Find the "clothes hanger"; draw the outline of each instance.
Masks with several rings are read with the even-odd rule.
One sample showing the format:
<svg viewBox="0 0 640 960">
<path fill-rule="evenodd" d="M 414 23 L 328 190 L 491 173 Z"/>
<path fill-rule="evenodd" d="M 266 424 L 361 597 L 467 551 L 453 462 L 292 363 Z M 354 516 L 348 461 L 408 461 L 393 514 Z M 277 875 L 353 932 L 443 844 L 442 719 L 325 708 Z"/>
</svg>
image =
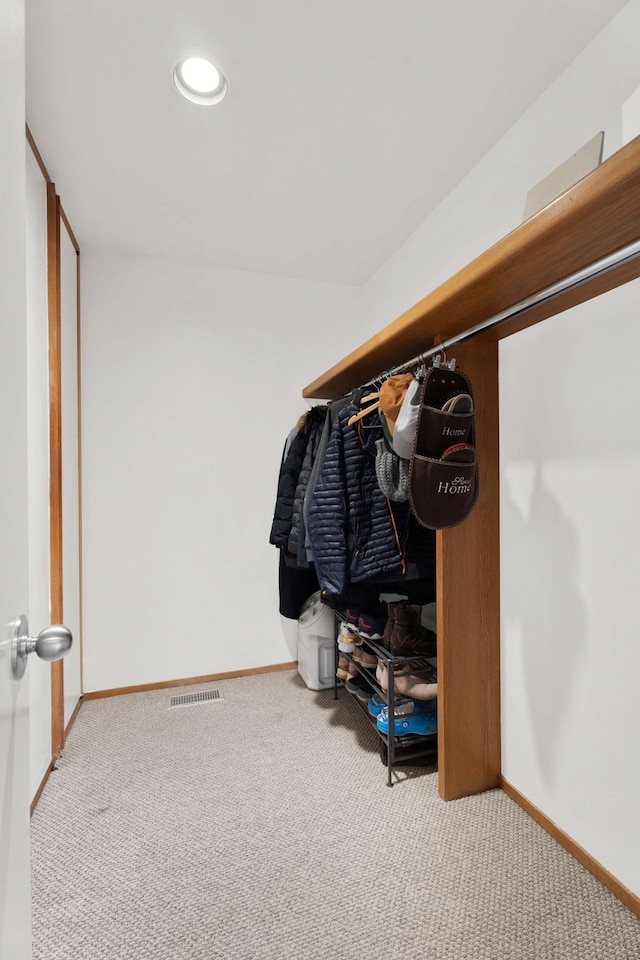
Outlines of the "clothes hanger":
<svg viewBox="0 0 640 960">
<path fill-rule="evenodd" d="M 455 371 L 456 367 L 456 362 L 455 357 L 448 361 L 447 362 L 446 353 L 447 352 L 443 351 L 432 358 L 432 366 L 437 368 L 446 367 L 451 371 Z"/>
<path fill-rule="evenodd" d="M 371 406 L 361 410 L 350 418 L 347 424 L 350 426 L 356 423 L 368 414 L 373 412 L 380 407 L 380 395 L 383 384 L 393 375 L 397 375 L 397 373 L 391 374 L 389 371 L 380 375 L 374 379 L 373 384 L 378 387 L 378 390 L 370 393 L 363 397 L 360 402 L 363 404 L 373 400 L 377 400 Z"/>
<path fill-rule="evenodd" d="M 380 403 L 379 399 L 370 406 L 360 410 L 359 412 L 351 416 L 348 422 L 348 427 L 356 423 L 362 419 L 370 413 L 374 412 L 376 410 L 380 407 Z"/>
</svg>

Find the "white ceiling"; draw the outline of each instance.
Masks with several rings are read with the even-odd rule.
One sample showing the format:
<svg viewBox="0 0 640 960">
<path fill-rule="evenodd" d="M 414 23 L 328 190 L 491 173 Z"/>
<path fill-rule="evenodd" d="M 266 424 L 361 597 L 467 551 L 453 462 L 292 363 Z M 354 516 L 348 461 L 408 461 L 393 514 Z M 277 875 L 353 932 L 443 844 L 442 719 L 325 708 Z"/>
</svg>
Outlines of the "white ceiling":
<svg viewBox="0 0 640 960">
<path fill-rule="evenodd" d="M 27 118 L 81 245 L 203 262 L 294 277 L 358 284 L 367 279 L 622 6 L 626 0 L 400 0 L 146 0 L 27 0 Z M 217 107 L 198 107 L 182 99 L 172 85 L 171 68 L 182 55 L 211 56 L 228 74 L 231 94 Z"/>
</svg>

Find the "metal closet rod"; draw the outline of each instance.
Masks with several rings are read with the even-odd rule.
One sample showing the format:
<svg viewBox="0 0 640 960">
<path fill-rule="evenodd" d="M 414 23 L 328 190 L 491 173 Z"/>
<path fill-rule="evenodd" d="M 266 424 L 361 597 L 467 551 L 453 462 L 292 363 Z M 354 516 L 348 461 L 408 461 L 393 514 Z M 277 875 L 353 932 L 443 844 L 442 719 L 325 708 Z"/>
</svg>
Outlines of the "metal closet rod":
<svg viewBox="0 0 640 960">
<path fill-rule="evenodd" d="M 465 341 L 522 313 L 531 308 L 591 279 L 604 274 L 617 267 L 640 256 L 640 239 L 628 244 L 587 266 L 573 273 L 525 299 L 420 354 L 412 359 L 387 371 L 373 380 L 380 380 L 409 369 L 420 364 L 430 357 L 443 352 Z"/>
</svg>

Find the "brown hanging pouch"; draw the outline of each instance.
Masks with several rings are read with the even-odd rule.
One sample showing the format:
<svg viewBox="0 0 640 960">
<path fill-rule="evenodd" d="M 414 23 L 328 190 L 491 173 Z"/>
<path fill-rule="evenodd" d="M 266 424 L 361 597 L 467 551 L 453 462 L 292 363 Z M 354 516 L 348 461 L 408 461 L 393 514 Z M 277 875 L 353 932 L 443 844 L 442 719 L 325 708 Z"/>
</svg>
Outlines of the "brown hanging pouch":
<svg viewBox="0 0 640 960">
<path fill-rule="evenodd" d="M 475 447 L 475 425 L 472 386 L 464 374 L 444 367 L 433 367 L 428 369 L 423 382 L 419 417 L 409 475 L 409 499 L 412 512 L 420 524 L 431 529 L 442 529 L 459 524 L 467 517 L 476 502 L 478 493 L 478 468 Z"/>
</svg>

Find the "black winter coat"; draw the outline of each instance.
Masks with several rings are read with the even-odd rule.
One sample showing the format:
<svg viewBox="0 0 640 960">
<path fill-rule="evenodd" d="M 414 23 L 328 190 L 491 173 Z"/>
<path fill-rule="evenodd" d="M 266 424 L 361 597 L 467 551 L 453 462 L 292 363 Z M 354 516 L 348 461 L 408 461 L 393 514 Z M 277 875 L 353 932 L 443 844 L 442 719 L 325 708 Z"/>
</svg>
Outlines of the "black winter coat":
<svg viewBox="0 0 640 960">
<path fill-rule="evenodd" d="M 322 423 L 312 429 L 309 436 L 304 459 L 301 467 L 293 503 L 291 528 L 288 541 L 288 552 L 294 556 L 298 557 L 298 545 L 302 523 L 303 502 L 313 466 L 315 461 L 324 424 L 324 418 Z"/>
<path fill-rule="evenodd" d="M 289 538 L 292 532 L 294 505 L 301 472 L 310 438 L 321 435 L 327 411 L 327 406 L 317 406 L 311 408 L 306 415 L 304 423 L 293 440 L 281 465 L 273 523 L 270 536 L 270 543 L 288 552 Z"/>
<path fill-rule="evenodd" d="M 350 427 L 347 420 L 361 408 L 355 403 L 349 403 L 340 412 L 334 426 L 315 487 L 309 511 L 308 527 L 318 579 L 325 595 L 346 595 L 350 583 L 401 581 L 405 578 L 418 579 L 434 577 L 435 565 L 435 534 L 415 523 L 408 504 L 389 501 L 379 488 L 375 468 L 376 441 L 382 434 L 376 413 Z"/>
</svg>

